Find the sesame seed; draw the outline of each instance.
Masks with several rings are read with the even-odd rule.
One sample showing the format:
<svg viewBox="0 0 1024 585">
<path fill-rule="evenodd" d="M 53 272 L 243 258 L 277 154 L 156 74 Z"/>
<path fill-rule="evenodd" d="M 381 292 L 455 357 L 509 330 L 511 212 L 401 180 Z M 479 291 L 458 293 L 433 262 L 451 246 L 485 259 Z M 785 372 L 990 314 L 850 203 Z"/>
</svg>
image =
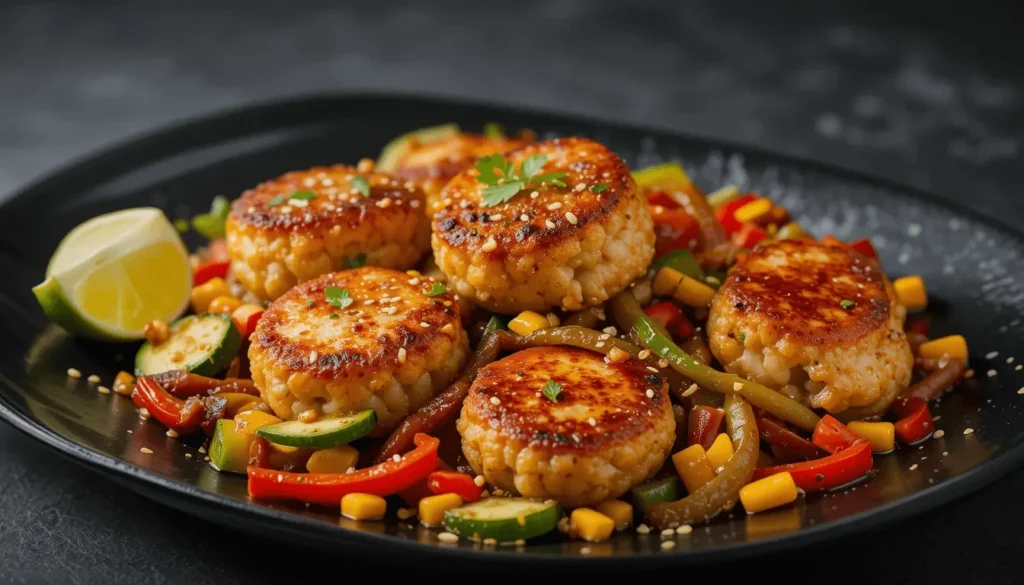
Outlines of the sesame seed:
<svg viewBox="0 0 1024 585">
<path fill-rule="evenodd" d="M 649 398 L 653 398 L 655 393 L 654 392 L 653 390 L 649 389 L 646 392 L 646 396 Z"/>
<path fill-rule="evenodd" d="M 575 188 L 576 191 L 579 192 L 583 191 L 586 187 L 586 183 L 581 182 L 576 185 Z"/>
<path fill-rule="evenodd" d="M 88 377 L 88 382 L 95 384 L 99 383 L 100 381 L 100 377 L 94 374 Z"/>
<path fill-rule="evenodd" d="M 1024 370 L 1024 365 L 1018 365 L 1016 366 L 1015 367 L 1015 371 L 1021 371 L 1023 368 Z"/>
<path fill-rule="evenodd" d="M 493 490 L 493 495 L 499 497 L 504 496 L 505 492 L 501 489 L 497 488 Z"/>
<path fill-rule="evenodd" d="M 918 468 L 918 464 L 915 463 L 910 466 L 909 470 L 912 471 L 916 470 Z"/>
<path fill-rule="evenodd" d="M 485 479 L 482 475 L 478 475 L 474 477 L 474 484 L 478 487 L 483 487 L 485 484 Z"/>
<path fill-rule="evenodd" d="M 688 525 L 682 525 L 676 529 L 676 533 L 682 535 L 686 535 L 691 534 L 693 530 L 692 526 Z"/>
<path fill-rule="evenodd" d="M 1015 360 L 1016 359 L 1012 356 L 1006 359 L 1006 363 L 1008 364 L 1012 364 Z"/>
<path fill-rule="evenodd" d="M 449 532 L 440 532 L 437 537 L 440 542 L 448 544 L 453 544 L 458 542 L 459 538 L 456 534 Z"/>
<path fill-rule="evenodd" d="M 664 368 L 668 367 L 669 363 L 666 359 L 660 359 L 657 363 L 658 367 L 660 368 Z"/>
<path fill-rule="evenodd" d="M 74 379 L 78 379 L 82 376 L 81 372 L 77 369 L 73 368 L 69 368 L 67 371 L 67 376 Z"/>
<path fill-rule="evenodd" d="M 1024 387 L 1021 387 L 1017 392 L 1018 395 L 1024 395 Z"/>
<path fill-rule="evenodd" d="M 154 453 L 153 452 L 151 449 L 144 447 L 143 446 L 140 450 L 141 453 L 149 455 Z"/>
<path fill-rule="evenodd" d="M 594 417 L 590 417 L 588 420 L 588 424 L 593 427 L 596 426 L 597 422 Z"/>
<path fill-rule="evenodd" d="M 738 391 L 742 390 L 743 386 L 744 385 L 740 382 L 734 382 L 733 387 L 734 391 Z"/>
<path fill-rule="evenodd" d="M 975 371 L 973 369 L 969 369 L 965 371 L 964 376 L 965 379 L 969 379 L 973 377 L 975 375 Z"/>
<path fill-rule="evenodd" d="M 645 524 L 641 524 L 636 527 L 636 532 L 639 534 L 645 535 L 650 533 L 650 527 L 649 527 Z"/>
<path fill-rule="evenodd" d="M 494 538 L 487 538 L 482 541 L 485 546 L 493 546 L 497 545 L 498 541 Z"/>
<path fill-rule="evenodd" d="M 576 215 L 571 212 L 566 212 L 564 216 L 565 218 L 570 224 L 575 225 L 578 223 L 578 219 Z"/>
<path fill-rule="evenodd" d="M 671 537 L 675 535 L 675 531 L 676 530 L 669 528 L 662 530 L 661 535 L 663 537 Z"/>
<path fill-rule="evenodd" d="M 602 330 L 605 334 L 610 336 L 618 334 L 617 333 L 617 329 L 613 326 L 608 326 Z"/>
<path fill-rule="evenodd" d="M 493 214 L 489 216 L 490 221 L 500 221 L 503 219 L 503 215 L 499 213 L 500 214 Z"/>
<path fill-rule="evenodd" d="M 190 453 L 186 453 L 185 455 L 186 459 L 190 459 L 192 458 L 192 454 Z"/>
<path fill-rule="evenodd" d="M 205 455 L 206 451 L 205 447 L 201 446 L 198 448 L 198 452 Z"/>
<path fill-rule="evenodd" d="M 642 360 L 645 360 L 650 357 L 651 353 L 650 350 L 644 349 L 638 353 L 638 358 Z"/>
<path fill-rule="evenodd" d="M 519 219 L 524 222 L 529 220 L 529 216 L 525 213 L 520 215 Z"/>
<path fill-rule="evenodd" d="M 500 399 L 492 396 L 489 400 L 490 403 L 496 406 L 501 404 Z"/>
<path fill-rule="evenodd" d="M 319 356 L 317 351 L 314 351 L 309 354 L 308 360 L 310 364 L 315 363 Z"/>
<path fill-rule="evenodd" d="M 493 236 L 490 236 L 485 242 L 482 246 L 481 249 L 486 252 L 492 251 L 497 248 L 497 243 Z"/>
<path fill-rule="evenodd" d="M 563 203 L 559 202 L 553 202 L 553 203 L 548 204 L 547 209 L 553 211 L 561 208 Z"/>
<path fill-rule="evenodd" d="M 966 428 L 963 432 L 964 435 L 970 435 L 974 433 L 974 429 L 972 428 Z"/>
<path fill-rule="evenodd" d="M 682 394 L 683 397 L 688 397 L 697 391 L 698 387 L 696 383 L 693 383 Z"/>
<path fill-rule="evenodd" d="M 985 358 L 990 360 L 993 359 L 999 355 L 999 351 L 990 351 L 992 352 L 988 352 L 985 356 Z"/>
<path fill-rule="evenodd" d="M 557 226 L 556 225 L 552 220 L 549 219 L 545 220 L 545 226 L 549 229 L 553 229 Z"/>
<path fill-rule="evenodd" d="M 110 389 L 104 386 L 98 386 L 97 389 L 98 392 L 103 395 L 108 395 L 112 392 L 111 391 Z"/>
<path fill-rule="evenodd" d="M 392 458 L 393 461 L 397 463 L 401 461 L 401 456 L 398 454 L 394 454 Z"/>
<path fill-rule="evenodd" d="M 987 371 L 987 376 L 990 377 L 994 377 L 996 376 L 998 372 L 995 370 L 993 369 L 991 369 Z"/>
<path fill-rule="evenodd" d="M 397 356 L 399 363 L 405 363 L 407 358 L 407 350 L 404 348 L 400 348 L 399 347 Z"/>
<path fill-rule="evenodd" d="M 178 432 L 173 429 L 168 429 L 165 435 L 171 438 L 177 438 L 181 435 Z"/>
<path fill-rule="evenodd" d="M 662 542 L 660 546 L 661 546 L 662 549 L 667 550 L 673 549 L 676 545 L 677 544 L 673 541 L 667 540 Z"/>
<path fill-rule="evenodd" d="M 144 419 L 148 419 L 150 417 L 150 413 L 147 408 L 143 407 L 139 409 L 139 413 L 140 417 Z"/>
<path fill-rule="evenodd" d="M 408 284 L 415 286 L 420 284 L 420 282 L 421 282 L 419 278 L 413 278 L 409 280 L 408 279 Z"/>
<path fill-rule="evenodd" d="M 587 555 L 591 553 L 591 548 L 585 546 L 580 548 L 580 554 L 583 555 Z"/>
<path fill-rule="evenodd" d="M 649 371 L 653 373 L 659 373 L 659 370 L 656 368 L 648 366 L 647 369 Z"/>
<path fill-rule="evenodd" d="M 939 429 L 934 432 L 933 436 L 935 439 L 939 439 L 943 437 L 945 434 L 944 430 Z"/>
<path fill-rule="evenodd" d="M 605 346 L 605 342 L 601 341 L 600 341 L 595 344 L 596 349 L 597 348 L 601 348 Z"/>
<path fill-rule="evenodd" d="M 530 193 L 530 197 L 531 199 L 535 199 L 539 197 L 539 192 L 535 190 Z"/>
</svg>

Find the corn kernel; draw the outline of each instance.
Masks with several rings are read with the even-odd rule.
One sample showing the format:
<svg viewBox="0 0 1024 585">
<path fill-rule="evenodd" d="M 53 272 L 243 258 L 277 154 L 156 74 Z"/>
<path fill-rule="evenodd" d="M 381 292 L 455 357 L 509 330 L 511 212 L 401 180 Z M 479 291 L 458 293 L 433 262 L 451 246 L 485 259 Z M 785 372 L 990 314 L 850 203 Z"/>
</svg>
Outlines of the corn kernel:
<svg viewBox="0 0 1024 585">
<path fill-rule="evenodd" d="M 597 542 L 605 540 L 610 537 L 615 528 L 615 521 L 611 518 L 590 508 L 576 508 L 570 516 L 570 532 L 589 542 Z"/>
<path fill-rule="evenodd" d="M 597 511 L 613 520 L 616 530 L 621 530 L 627 527 L 632 523 L 633 517 L 633 508 L 631 504 L 621 500 L 607 500 L 600 503 L 595 507 Z"/>
<path fill-rule="evenodd" d="M 344 473 L 350 468 L 355 467 L 359 457 L 359 452 L 354 448 L 349 445 L 342 445 L 331 448 L 318 450 L 312 454 L 307 462 L 306 467 L 307 471 L 311 473 Z"/>
<path fill-rule="evenodd" d="M 684 276 L 674 292 L 673 297 L 684 304 L 693 307 L 700 308 L 709 306 L 715 294 L 715 290 L 701 282 L 688 276 Z"/>
<path fill-rule="evenodd" d="M 231 314 L 236 309 L 242 305 L 242 302 L 238 299 L 232 296 L 227 295 L 223 295 L 215 298 L 210 304 L 207 311 L 211 313 L 224 313 Z"/>
<path fill-rule="evenodd" d="M 734 453 L 734 449 L 731 439 L 727 434 L 721 433 L 716 438 L 711 446 L 706 452 L 706 456 L 710 465 L 713 469 L 717 469 L 725 465 Z"/>
<path fill-rule="evenodd" d="M 241 433 L 252 436 L 261 427 L 282 422 L 281 419 L 271 414 L 258 410 L 248 410 L 239 414 L 234 418 L 236 425 L 236 430 Z"/>
<path fill-rule="evenodd" d="M 190 302 L 195 313 L 206 313 L 214 299 L 221 296 L 231 296 L 231 291 L 225 280 L 219 277 L 215 277 L 200 285 L 193 287 L 190 296 Z"/>
<path fill-rule="evenodd" d="M 895 428 L 893 423 L 889 422 L 874 422 L 852 421 L 846 424 L 850 431 L 859 436 L 868 440 L 871 444 L 873 453 L 885 453 L 891 451 L 895 448 Z"/>
<path fill-rule="evenodd" d="M 519 335 L 526 336 L 531 334 L 539 330 L 551 327 L 548 318 L 533 311 L 524 311 L 509 322 L 508 327 L 510 330 Z"/>
<path fill-rule="evenodd" d="M 968 349 L 966 341 L 964 337 L 960 335 L 952 335 L 923 343 L 918 349 L 919 356 L 923 358 L 928 358 L 941 359 L 944 357 L 951 359 L 959 359 L 963 360 L 968 358 Z"/>
<path fill-rule="evenodd" d="M 457 508 L 461 506 L 463 502 L 462 498 L 458 495 L 449 493 L 425 497 L 420 500 L 418 506 L 418 515 L 421 523 L 426 526 L 439 526 L 443 523 L 445 512 L 451 509 Z"/>
<path fill-rule="evenodd" d="M 798 494 L 796 485 L 789 472 L 781 472 L 748 484 L 741 488 L 739 495 L 742 503 L 748 513 L 756 513 L 791 503 L 796 500 Z"/>
<path fill-rule="evenodd" d="M 672 460 L 674 465 L 688 492 L 692 493 L 710 481 L 716 476 L 708 460 L 704 449 L 700 444 L 695 444 L 673 455 Z"/>
<path fill-rule="evenodd" d="M 341 514 L 347 518 L 354 520 L 373 520 L 382 518 L 385 514 L 387 505 L 385 499 L 376 495 L 360 493 L 350 493 L 342 497 L 341 502 Z"/>
<path fill-rule="evenodd" d="M 893 283 L 894 288 L 900 303 L 904 305 L 908 310 L 917 310 L 925 308 L 928 303 L 927 294 L 923 279 L 919 276 L 907 276 L 896 279 Z"/>
<path fill-rule="evenodd" d="M 734 217 L 738 222 L 743 223 L 754 222 L 771 213 L 773 206 L 771 200 L 762 197 L 745 204 L 739 208 L 734 213 Z"/>
<path fill-rule="evenodd" d="M 681 272 L 669 267 L 663 267 L 658 272 L 655 277 L 653 284 L 653 290 L 655 295 L 662 296 L 671 296 L 675 291 L 684 276 Z"/>
<path fill-rule="evenodd" d="M 135 382 L 133 375 L 125 371 L 121 371 L 115 376 L 113 387 L 114 392 L 121 395 L 130 395 L 134 386 Z"/>
</svg>

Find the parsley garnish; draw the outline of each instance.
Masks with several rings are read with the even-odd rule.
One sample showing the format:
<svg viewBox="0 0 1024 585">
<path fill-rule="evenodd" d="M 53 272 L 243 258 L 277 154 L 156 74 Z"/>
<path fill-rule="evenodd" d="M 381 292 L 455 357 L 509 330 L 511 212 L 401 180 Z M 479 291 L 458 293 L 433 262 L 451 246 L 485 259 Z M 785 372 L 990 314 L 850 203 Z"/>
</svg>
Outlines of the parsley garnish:
<svg viewBox="0 0 1024 585">
<path fill-rule="evenodd" d="M 347 256 L 343 257 L 343 262 L 346 269 L 352 269 L 361 267 L 365 265 L 366 259 L 367 257 L 365 253 L 360 253 L 353 257 L 349 257 Z"/>
<path fill-rule="evenodd" d="M 484 335 L 497 330 L 502 330 L 506 328 L 505 322 L 496 316 L 492 316 L 488 322 L 484 330 Z"/>
<path fill-rule="evenodd" d="M 230 211 L 230 201 L 222 195 L 218 195 L 213 200 L 211 204 L 211 210 L 207 213 L 198 215 L 192 218 L 191 224 L 193 228 L 205 238 L 212 241 L 224 237 L 225 233 L 225 225 L 227 217 Z"/>
<path fill-rule="evenodd" d="M 562 391 L 562 386 L 554 381 L 549 380 L 543 388 L 542 392 L 544 396 L 554 403 L 558 403 L 558 398 Z"/>
<path fill-rule="evenodd" d="M 313 199 L 317 197 L 317 194 L 315 192 L 307 190 L 297 190 L 290 195 L 288 199 L 297 200 L 308 201 Z"/>
<path fill-rule="evenodd" d="M 840 306 L 845 309 L 849 309 L 853 307 L 855 304 L 854 302 L 850 300 L 845 299 L 840 302 Z"/>
<path fill-rule="evenodd" d="M 354 176 L 351 181 L 352 186 L 364 197 L 370 197 L 370 186 L 368 181 L 365 177 L 361 176 Z"/>
<path fill-rule="evenodd" d="M 178 219 L 174 221 L 174 225 L 178 232 L 183 233 L 187 233 L 190 228 L 189 220 L 184 219 Z"/>
<path fill-rule="evenodd" d="M 307 300 L 306 307 L 309 308 L 313 308 L 315 305 L 315 301 L 311 300 L 309 300 L 308 302 Z"/>
<path fill-rule="evenodd" d="M 335 287 L 327 287 L 325 290 L 325 297 L 328 303 L 332 306 L 343 309 L 355 302 L 350 298 L 348 290 Z"/>
<path fill-rule="evenodd" d="M 439 282 L 435 282 L 430 290 L 427 294 L 430 296 L 437 296 L 446 293 L 448 289 L 445 284 Z"/>
<path fill-rule="evenodd" d="M 337 319 L 340 317 L 339 313 L 335 312 L 333 312 L 328 316 L 332 319 Z"/>
<path fill-rule="evenodd" d="M 566 172 L 557 172 L 537 175 L 547 161 L 546 155 L 532 155 L 522 162 L 517 174 L 514 164 L 508 161 L 500 153 L 480 158 L 476 165 L 478 172 L 477 181 L 488 185 L 483 192 L 483 202 L 485 206 L 494 206 L 508 201 L 529 185 L 538 185 L 544 183 L 549 183 L 565 188 L 565 183 L 559 180 L 567 176 Z"/>
<path fill-rule="evenodd" d="M 595 194 L 601 193 L 607 190 L 608 186 L 605 184 L 600 182 L 590 187 L 590 191 Z"/>
<path fill-rule="evenodd" d="M 282 204 L 286 201 L 286 197 L 283 195 L 277 195 L 268 201 L 268 207 L 274 207 Z"/>
<path fill-rule="evenodd" d="M 483 133 L 486 137 L 494 139 L 500 139 L 505 137 L 504 127 L 496 122 L 488 122 L 483 127 Z"/>
<path fill-rule="evenodd" d="M 742 331 L 738 333 L 737 338 L 740 342 L 743 342 L 744 341 L 746 336 L 745 332 L 742 332 Z"/>
</svg>

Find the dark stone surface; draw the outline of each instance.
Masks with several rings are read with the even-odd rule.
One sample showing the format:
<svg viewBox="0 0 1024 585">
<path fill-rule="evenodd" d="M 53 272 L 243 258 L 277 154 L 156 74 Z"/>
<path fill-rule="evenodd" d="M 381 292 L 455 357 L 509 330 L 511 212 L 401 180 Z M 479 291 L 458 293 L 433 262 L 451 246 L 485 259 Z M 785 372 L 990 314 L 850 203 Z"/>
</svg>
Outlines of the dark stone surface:
<svg viewBox="0 0 1024 585">
<path fill-rule="evenodd" d="M 548 1 L 487 6 L 479 2 L 346 4 L 308 1 L 301 9 L 264 1 L 210 8 L 199 2 L 0 4 L 0 197 L 68 160 L 171 121 L 256 100 L 314 92 L 368 89 L 443 94 L 577 112 L 758 145 L 888 177 L 964 203 L 1017 226 L 1024 219 L 1018 163 L 1024 132 L 1024 81 L 1013 53 L 1012 4 L 972 5 L 971 16 L 934 14 L 929 28 L 887 26 L 859 2 L 808 4 Z M 0 582 L 254 582 L 328 566 L 355 567 L 339 550 L 336 560 L 257 541 L 157 505 L 51 454 L 8 427 L 0 428 Z M 1015 503 L 1024 486 L 1021 471 L 951 506 L 872 534 L 773 559 L 770 566 L 784 574 L 838 582 L 944 582 L 1007 583 L 1021 580 L 1024 509 Z M 914 15 L 916 8 L 891 2 L 885 13 L 893 20 Z M 727 568 L 756 572 L 764 561 Z"/>
</svg>

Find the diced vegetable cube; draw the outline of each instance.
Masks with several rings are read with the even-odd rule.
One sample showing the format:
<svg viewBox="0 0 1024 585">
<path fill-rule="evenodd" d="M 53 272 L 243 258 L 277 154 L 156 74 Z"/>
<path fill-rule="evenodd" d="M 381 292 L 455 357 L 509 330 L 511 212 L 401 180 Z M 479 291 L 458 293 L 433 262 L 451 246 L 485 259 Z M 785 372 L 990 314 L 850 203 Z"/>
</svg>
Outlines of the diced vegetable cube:
<svg viewBox="0 0 1024 585">
<path fill-rule="evenodd" d="M 928 303 L 927 294 L 923 279 L 919 276 L 907 276 L 896 279 L 893 283 L 899 301 L 909 310 L 917 310 L 925 308 Z"/>
<path fill-rule="evenodd" d="M 709 306 L 715 294 L 715 290 L 703 283 L 689 277 L 684 276 L 674 292 L 673 297 L 677 300 L 691 307 L 700 308 Z"/>
<path fill-rule="evenodd" d="M 548 319 L 544 316 L 532 311 L 524 311 L 510 321 L 508 326 L 510 330 L 519 335 L 526 336 L 531 334 L 539 330 L 551 327 Z"/>
<path fill-rule="evenodd" d="M 600 503 L 595 507 L 597 511 L 613 520 L 616 530 L 621 530 L 627 527 L 632 523 L 633 517 L 633 506 L 627 502 L 620 500 L 607 500 Z"/>
<path fill-rule="evenodd" d="M 306 465 L 307 471 L 311 473 L 345 473 L 351 468 L 356 466 L 359 456 L 359 452 L 354 448 L 349 445 L 340 445 L 330 448 L 317 450 L 310 457 Z"/>
<path fill-rule="evenodd" d="M 918 348 L 919 357 L 926 358 L 942 359 L 944 357 L 951 359 L 968 359 L 968 349 L 966 341 L 964 337 L 960 335 L 953 335 L 926 342 Z"/>
<path fill-rule="evenodd" d="M 734 453 L 733 445 L 729 436 L 724 433 L 720 433 L 716 438 L 711 446 L 706 452 L 706 456 L 713 469 L 716 470 L 725 465 Z"/>
<path fill-rule="evenodd" d="M 342 497 L 341 502 L 341 512 L 344 517 L 356 520 L 374 520 L 382 518 L 385 515 L 387 506 L 386 501 L 383 497 L 371 494 L 359 493 L 350 493 Z"/>
<path fill-rule="evenodd" d="M 427 526 L 439 526 L 443 524 L 446 511 L 460 507 L 463 503 L 462 498 L 456 494 L 449 493 L 425 497 L 420 500 L 418 506 L 418 515 L 421 523 Z"/>
<path fill-rule="evenodd" d="M 688 491 L 692 493 L 710 481 L 716 476 L 708 460 L 704 449 L 701 445 L 695 444 L 673 455 L 672 460 L 676 470 Z"/>
<path fill-rule="evenodd" d="M 653 284 L 653 291 L 655 295 L 662 296 L 672 296 L 677 287 L 684 277 L 682 273 L 672 268 L 666 267 L 662 267 L 656 274 Z"/>
<path fill-rule="evenodd" d="M 895 446 L 895 427 L 893 423 L 889 422 L 875 422 L 851 421 L 846 425 L 850 430 L 857 435 L 868 440 L 872 446 L 872 451 L 876 453 L 885 453 L 891 451 Z"/>
<path fill-rule="evenodd" d="M 213 313 L 226 313 L 230 314 L 242 304 L 240 300 L 230 295 L 223 295 L 215 298 L 210 304 L 207 311 Z"/>
<path fill-rule="evenodd" d="M 740 500 L 748 513 L 756 513 L 788 504 L 796 500 L 798 494 L 796 485 L 789 472 L 781 472 L 750 483 L 740 489 Z"/>
<path fill-rule="evenodd" d="M 599 542 L 605 540 L 610 537 L 615 528 L 615 521 L 611 518 L 595 510 L 587 508 L 578 508 L 572 511 L 570 519 L 570 532 L 589 542 Z"/>
<path fill-rule="evenodd" d="M 250 435 L 254 435 L 259 428 L 265 426 L 282 422 L 281 419 L 271 414 L 258 410 L 249 410 L 236 415 L 235 420 L 238 431 Z"/>
<path fill-rule="evenodd" d="M 214 277 L 202 284 L 194 287 L 191 292 L 190 299 L 193 310 L 197 313 L 203 313 L 207 312 L 211 304 L 217 297 L 224 296 L 230 296 L 231 292 L 229 287 L 224 278 Z"/>
<path fill-rule="evenodd" d="M 734 214 L 735 219 L 741 223 L 749 223 L 756 222 L 770 214 L 773 208 L 773 204 L 771 200 L 763 197 L 759 197 L 745 204 L 737 209 Z"/>
</svg>

